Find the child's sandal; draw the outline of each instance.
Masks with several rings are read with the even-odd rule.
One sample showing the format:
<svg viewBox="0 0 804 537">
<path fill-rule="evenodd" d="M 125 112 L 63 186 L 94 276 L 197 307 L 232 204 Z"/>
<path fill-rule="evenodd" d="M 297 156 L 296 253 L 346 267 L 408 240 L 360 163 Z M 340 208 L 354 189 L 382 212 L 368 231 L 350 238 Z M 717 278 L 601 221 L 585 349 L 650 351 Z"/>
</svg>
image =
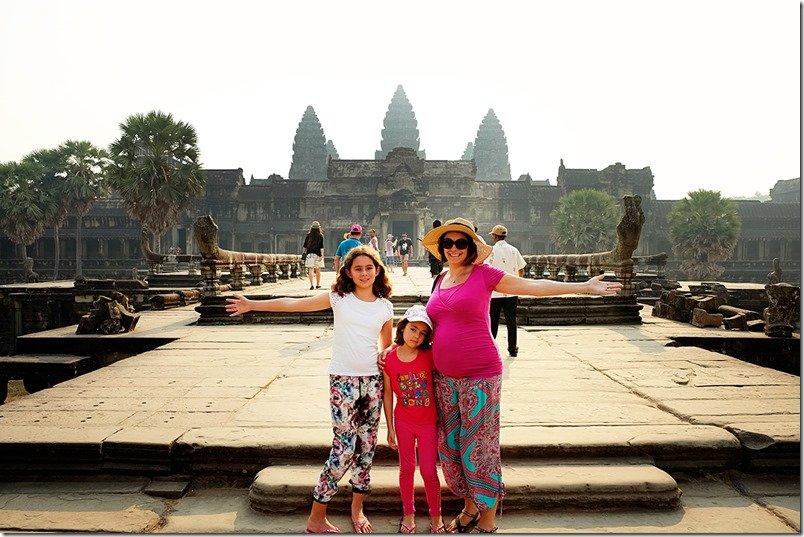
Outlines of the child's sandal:
<svg viewBox="0 0 804 537">
<path fill-rule="evenodd" d="M 431 523 L 430 524 L 430 533 L 433 534 L 442 534 L 447 533 L 445 524 L 440 524 L 442 525 L 436 526 Z"/>
<path fill-rule="evenodd" d="M 398 533 L 403 534 L 411 534 L 415 533 L 416 526 L 414 522 L 409 526 L 404 523 L 404 517 L 400 519 Z"/>
</svg>

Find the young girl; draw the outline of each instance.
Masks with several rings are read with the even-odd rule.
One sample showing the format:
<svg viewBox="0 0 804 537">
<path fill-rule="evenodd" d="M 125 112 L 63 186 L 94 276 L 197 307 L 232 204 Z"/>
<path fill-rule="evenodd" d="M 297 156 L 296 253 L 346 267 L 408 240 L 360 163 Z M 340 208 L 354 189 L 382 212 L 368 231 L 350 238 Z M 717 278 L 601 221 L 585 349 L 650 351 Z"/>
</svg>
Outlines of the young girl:
<svg viewBox="0 0 804 537">
<path fill-rule="evenodd" d="M 435 394 L 433 388 L 433 360 L 430 344 L 432 323 L 423 306 L 415 304 L 407 310 L 397 326 L 395 342 L 397 346 L 386 356 L 383 372 L 385 388 L 384 398 L 385 414 L 388 430 L 388 443 L 391 448 L 398 450 L 400 467 L 399 474 L 400 491 L 403 505 L 403 515 L 399 524 L 399 533 L 415 533 L 414 480 L 417 446 L 418 450 L 420 472 L 425 485 L 425 491 L 429 509 L 431 533 L 445 533 L 441 512 L 440 482 L 437 471 L 437 440 Z M 398 398 L 396 407 L 392 408 L 394 395 Z"/>
<path fill-rule="evenodd" d="M 393 307 L 389 299 L 391 287 L 379 256 L 368 246 L 358 246 L 348 252 L 330 293 L 303 298 L 282 298 L 267 300 L 251 300 L 239 295 L 227 299 L 226 310 L 234 316 L 252 311 L 295 312 L 317 311 L 332 308 L 334 318 L 332 356 L 329 369 L 331 416 L 334 434 L 331 451 L 313 493 L 313 502 L 305 533 L 341 533 L 327 518 L 327 505 L 338 489 L 338 481 L 351 468 L 352 501 L 351 512 L 352 525 L 355 533 L 372 533 L 372 525 L 363 513 L 363 503 L 370 484 L 370 471 L 375 450 L 383 399 L 383 377 L 377 366 L 378 354 L 391 346 Z"/>
</svg>

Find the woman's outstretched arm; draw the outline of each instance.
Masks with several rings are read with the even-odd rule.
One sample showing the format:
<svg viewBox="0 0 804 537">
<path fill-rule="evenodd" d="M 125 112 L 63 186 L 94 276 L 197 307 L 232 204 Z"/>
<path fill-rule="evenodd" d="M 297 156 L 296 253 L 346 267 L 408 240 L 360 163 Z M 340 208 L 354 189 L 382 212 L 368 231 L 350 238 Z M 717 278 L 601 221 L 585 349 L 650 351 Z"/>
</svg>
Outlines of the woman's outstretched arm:
<svg viewBox="0 0 804 537">
<path fill-rule="evenodd" d="M 552 296 L 567 294 L 579 294 L 614 295 L 622 289 L 622 284 L 618 282 L 603 282 L 604 275 L 597 275 L 584 282 L 563 282 L 544 279 L 527 279 L 512 275 L 507 273 L 499 282 L 495 288 L 496 291 L 513 295 Z"/>
</svg>

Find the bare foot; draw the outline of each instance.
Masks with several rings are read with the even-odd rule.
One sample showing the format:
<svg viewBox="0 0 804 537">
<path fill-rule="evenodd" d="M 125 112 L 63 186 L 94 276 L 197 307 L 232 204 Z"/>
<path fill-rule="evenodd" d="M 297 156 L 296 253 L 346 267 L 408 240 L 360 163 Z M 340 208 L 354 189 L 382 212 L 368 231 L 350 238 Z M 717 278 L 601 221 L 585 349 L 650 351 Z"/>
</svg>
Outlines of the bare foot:
<svg viewBox="0 0 804 537">
<path fill-rule="evenodd" d="M 340 533 L 340 529 L 335 526 L 326 518 L 322 520 L 318 519 L 308 518 L 306 528 L 306 533 Z"/>
<path fill-rule="evenodd" d="M 352 525 L 355 533 L 373 533 L 373 529 L 371 523 L 365 516 L 362 512 L 356 517 L 352 517 Z"/>
</svg>

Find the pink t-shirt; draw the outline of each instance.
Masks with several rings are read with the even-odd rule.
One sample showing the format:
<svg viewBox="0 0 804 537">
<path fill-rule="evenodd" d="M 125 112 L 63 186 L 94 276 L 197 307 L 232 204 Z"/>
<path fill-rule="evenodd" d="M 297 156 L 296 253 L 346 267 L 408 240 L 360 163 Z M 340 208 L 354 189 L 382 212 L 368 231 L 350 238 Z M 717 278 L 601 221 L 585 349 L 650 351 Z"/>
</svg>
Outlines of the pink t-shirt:
<svg viewBox="0 0 804 537">
<path fill-rule="evenodd" d="M 461 284 L 445 290 L 441 289 L 442 277 L 428 300 L 426 310 L 434 324 L 432 352 L 436 369 L 441 374 L 455 378 L 468 378 L 489 377 L 502 374 L 503 369 L 501 356 L 491 333 L 489 312 L 491 292 L 506 273 L 502 270 L 485 264 L 477 264 L 473 269 L 468 279 Z"/>
<path fill-rule="evenodd" d="M 431 350 L 418 350 L 415 360 L 408 362 L 402 362 L 399 358 L 395 348 L 387 356 L 383 371 L 388 375 L 396 400 L 394 411 L 394 420 L 414 424 L 436 424 L 437 418 L 435 395 L 433 385 L 433 356 Z"/>
</svg>

